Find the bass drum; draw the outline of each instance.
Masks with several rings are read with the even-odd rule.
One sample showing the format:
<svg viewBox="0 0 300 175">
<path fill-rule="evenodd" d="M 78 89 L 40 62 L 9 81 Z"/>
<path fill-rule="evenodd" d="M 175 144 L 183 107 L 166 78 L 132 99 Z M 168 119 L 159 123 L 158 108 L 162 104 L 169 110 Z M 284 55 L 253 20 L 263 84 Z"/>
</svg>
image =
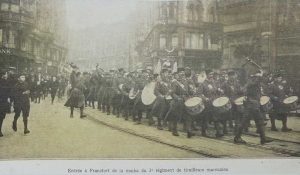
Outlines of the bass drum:
<svg viewBox="0 0 300 175">
<path fill-rule="evenodd" d="M 283 103 L 285 107 L 287 110 L 288 111 L 296 110 L 300 108 L 299 107 L 297 103 L 298 103 L 298 96 L 292 96 L 285 98 L 283 101 Z"/>
<path fill-rule="evenodd" d="M 141 95 L 142 103 L 147 106 L 152 105 L 156 99 L 156 96 L 154 94 L 155 84 L 157 83 L 153 82 L 151 82 L 147 84 L 144 88 Z"/>
<path fill-rule="evenodd" d="M 269 112 L 273 107 L 273 103 L 272 105 L 270 97 L 266 96 L 262 96 L 260 99 L 260 103 L 261 107 L 264 112 Z"/>
<path fill-rule="evenodd" d="M 213 105 L 218 112 L 219 113 L 223 113 L 228 112 L 231 108 L 232 106 L 228 97 L 220 97 L 218 98 L 213 101 Z"/>
<path fill-rule="evenodd" d="M 139 92 L 139 90 L 137 90 L 137 91 L 133 88 L 132 87 L 129 93 L 129 98 L 130 100 L 134 100 L 135 99 Z"/>
<path fill-rule="evenodd" d="M 202 98 L 198 97 L 194 97 L 192 98 L 191 98 L 185 101 L 185 107 L 188 114 L 193 115 L 197 115 L 201 113 L 205 108 Z"/>
<path fill-rule="evenodd" d="M 246 97 L 245 96 L 241 96 L 243 97 L 240 97 L 234 100 L 234 103 L 236 107 L 236 110 L 241 113 L 244 113 L 244 104 L 243 106 L 245 99 L 246 101 Z"/>
</svg>

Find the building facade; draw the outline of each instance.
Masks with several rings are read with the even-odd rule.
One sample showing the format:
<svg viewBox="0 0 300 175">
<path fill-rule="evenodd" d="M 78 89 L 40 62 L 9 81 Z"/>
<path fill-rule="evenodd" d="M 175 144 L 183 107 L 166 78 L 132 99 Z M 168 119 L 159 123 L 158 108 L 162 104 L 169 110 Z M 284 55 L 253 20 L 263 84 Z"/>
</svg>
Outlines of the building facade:
<svg viewBox="0 0 300 175">
<path fill-rule="evenodd" d="M 224 39 L 223 43 L 224 51 L 223 57 L 224 63 L 224 67 L 229 68 L 240 68 L 245 61 L 245 58 L 250 58 L 257 62 L 260 66 L 266 70 L 271 71 L 282 69 L 286 70 L 286 73 L 291 77 L 299 77 L 300 52 L 300 1 L 296 0 L 220 0 L 217 2 L 218 10 L 218 15 L 221 22 L 224 26 Z"/>
<path fill-rule="evenodd" d="M 216 5 L 215 1 L 187 0 L 171 0 L 169 1 L 164 1 L 142 2 L 139 5 L 140 13 L 138 16 L 141 22 L 139 23 L 136 31 L 138 40 L 136 47 L 139 57 L 144 66 L 154 66 L 167 60 L 172 64 L 176 63 L 179 67 L 184 66 L 189 66 L 194 70 L 199 71 L 208 68 L 219 68 L 222 63 L 222 42 L 223 30 L 222 26 L 218 21 L 216 10 Z"/>
<path fill-rule="evenodd" d="M 66 60 L 67 51 L 66 46 L 66 30 L 64 17 L 65 10 L 64 1 L 60 0 L 0 0 L 0 42 L 1 48 L 0 57 L 1 67 L 7 67 L 11 66 L 16 67 L 17 71 L 23 71 L 32 72 L 39 69 L 46 73 L 53 75 L 57 74 Z"/>
</svg>

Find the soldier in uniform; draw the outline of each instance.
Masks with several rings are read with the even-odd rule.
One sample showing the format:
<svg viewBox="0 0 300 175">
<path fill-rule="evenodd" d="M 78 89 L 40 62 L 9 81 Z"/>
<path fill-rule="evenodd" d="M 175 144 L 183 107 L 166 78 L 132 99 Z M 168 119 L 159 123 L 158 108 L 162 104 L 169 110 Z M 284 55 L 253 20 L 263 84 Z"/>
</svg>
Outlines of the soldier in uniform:
<svg viewBox="0 0 300 175">
<path fill-rule="evenodd" d="M 263 113 L 261 110 L 260 101 L 261 93 L 261 83 L 263 72 L 260 70 L 261 71 L 253 75 L 247 85 L 246 90 L 246 100 L 244 103 L 245 108 L 245 112 L 242 119 L 241 124 L 238 129 L 234 139 L 234 142 L 240 144 L 246 144 L 246 143 L 241 137 L 244 128 L 248 125 L 249 121 L 253 118 L 256 124 L 257 129 L 260 135 L 260 140 L 261 144 L 264 144 L 273 141 L 270 139 L 266 138 L 264 128 L 264 118 Z"/>
<path fill-rule="evenodd" d="M 243 96 L 243 93 L 242 88 L 237 78 L 237 74 L 233 71 L 229 71 L 228 74 L 228 79 L 222 86 L 222 88 L 224 91 L 225 96 L 229 98 L 232 105 L 232 106 L 231 110 L 227 113 L 226 119 L 230 121 L 229 122 L 235 121 L 235 130 L 237 130 L 237 128 L 236 128 L 240 123 L 240 117 L 242 114 L 241 112 L 237 111 L 237 107 L 234 103 L 235 100 L 239 97 Z M 224 128 L 224 134 L 227 134 L 226 128 Z M 226 127 L 226 122 L 225 125 L 224 127 Z"/>
<path fill-rule="evenodd" d="M 220 131 L 219 124 L 216 117 L 216 113 L 215 112 L 212 104 L 213 100 L 217 98 L 218 94 L 218 88 L 214 78 L 215 77 L 215 73 L 211 70 L 206 70 L 207 78 L 199 87 L 197 90 L 197 94 L 203 94 L 204 104 L 205 102 L 205 107 L 204 111 L 200 114 L 202 119 L 202 136 L 206 136 L 206 132 L 207 124 L 208 121 L 213 121 L 215 126 L 216 132 L 216 137 L 222 137 L 223 135 Z"/>
<path fill-rule="evenodd" d="M 113 98 L 113 109 L 112 113 L 118 117 L 120 116 L 120 112 L 122 96 L 121 91 L 119 87 L 122 84 L 124 84 L 124 80 L 123 76 L 124 72 L 124 69 L 120 68 L 115 74 L 115 76 L 113 80 L 113 89 L 114 93 Z"/>
<path fill-rule="evenodd" d="M 9 85 L 8 79 L 8 75 L 6 71 L 2 70 L 0 70 L 0 137 L 3 137 L 2 128 L 3 121 L 6 115 L 6 113 L 8 113 L 10 109 L 9 103 L 8 98 L 9 100 L 9 92 L 11 88 Z"/>
<path fill-rule="evenodd" d="M 129 93 L 131 89 L 134 85 L 134 82 L 132 73 L 128 73 L 124 74 L 124 82 L 123 86 L 120 87 L 120 89 L 122 96 L 121 103 L 121 107 L 120 112 L 122 113 L 122 117 L 126 118 L 124 119 L 127 120 L 132 110 L 132 106 L 134 105 L 130 103 L 132 102 L 129 98 Z"/>
<path fill-rule="evenodd" d="M 144 70 L 140 70 L 137 72 L 137 76 L 135 80 L 135 87 L 134 87 L 136 94 L 137 92 L 135 99 L 134 98 L 133 113 L 133 118 L 136 122 L 137 124 L 141 124 L 142 115 L 146 108 L 142 102 L 141 95 L 144 88 L 147 82 L 146 77 L 144 73 L 147 72 Z"/>
<path fill-rule="evenodd" d="M 271 124 L 271 130 L 274 131 L 278 131 L 275 124 L 275 120 L 277 119 L 282 121 L 282 127 L 281 131 L 286 132 L 288 132 L 292 130 L 293 129 L 288 128 L 287 125 L 287 112 L 284 106 L 283 105 L 283 101 L 286 97 L 290 96 L 292 92 L 291 89 L 282 82 L 283 80 L 282 75 L 279 73 L 278 73 L 274 75 L 275 82 L 271 84 L 270 93 L 270 95 L 272 100 L 273 106 L 273 110 L 270 114 Z"/>
<path fill-rule="evenodd" d="M 30 91 L 28 83 L 26 81 L 25 73 L 21 73 L 19 77 L 18 81 L 14 88 L 14 102 L 15 114 L 13 123 L 12 127 L 14 131 L 17 131 L 17 121 L 21 114 L 22 111 L 24 126 L 24 134 L 26 134 L 30 133 L 29 129 L 28 128 L 28 119 L 30 111 L 30 98 L 29 100 Z"/>
<path fill-rule="evenodd" d="M 59 82 L 58 82 L 56 77 L 54 76 L 53 75 L 52 80 L 50 83 L 50 88 L 51 100 L 51 104 L 53 104 L 55 97 L 59 87 Z"/>
<path fill-rule="evenodd" d="M 83 114 L 85 103 L 84 90 L 86 89 L 83 79 L 81 78 L 81 74 L 79 71 L 77 66 L 73 66 L 73 70 L 70 76 L 70 83 L 71 85 L 70 96 L 66 103 L 65 104 L 66 107 L 70 107 L 71 111 L 70 116 L 70 118 L 73 118 L 73 114 L 74 108 L 79 108 L 80 110 L 80 118 L 83 118 L 87 116 Z"/>
<path fill-rule="evenodd" d="M 110 70 L 110 71 L 105 78 L 104 85 L 103 103 L 102 109 L 105 109 L 103 110 L 104 114 L 106 112 L 108 116 L 109 115 L 111 114 L 112 100 L 115 94 L 113 87 L 113 75 L 115 71 L 116 70 Z"/>
<path fill-rule="evenodd" d="M 170 103 L 170 107 L 166 115 L 166 116 L 169 120 L 171 125 L 172 135 L 175 136 L 179 136 L 177 129 L 177 124 L 180 119 L 183 115 L 184 109 L 184 101 L 186 97 L 188 94 L 187 89 L 188 87 L 183 84 L 184 82 L 185 73 L 184 72 L 184 68 L 178 68 L 178 73 L 179 74 L 175 73 L 174 78 L 171 83 L 171 92 L 170 92 L 172 99 Z"/>
<path fill-rule="evenodd" d="M 169 105 L 170 100 L 171 100 L 170 96 L 171 84 L 170 73 L 169 69 L 165 68 L 161 70 L 161 79 L 156 82 L 154 90 L 154 95 L 157 97 L 155 102 L 154 103 L 151 116 L 153 116 L 154 111 L 158 111 L 158 115 L 157 117 L 158 121 L 157 125 L 157 129 L 161 130 L 163 129 L 162 125 L 162 121 L 163 121 L 165 116 L 168 111 Z"/>
</svg>

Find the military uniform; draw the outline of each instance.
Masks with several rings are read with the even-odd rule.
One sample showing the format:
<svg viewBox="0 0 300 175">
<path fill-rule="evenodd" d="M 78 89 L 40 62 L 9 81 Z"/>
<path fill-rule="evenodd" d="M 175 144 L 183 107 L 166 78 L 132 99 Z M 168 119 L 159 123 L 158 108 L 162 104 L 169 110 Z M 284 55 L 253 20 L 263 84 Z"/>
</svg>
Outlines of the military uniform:
<svg viewBox="0 0 300 175">
<path fill-rule="evenodd" d="M 6 113 L 10 112 L 10 106 L 8 100 L 9 96 L 9 92 L 11 88 L 9 85 L 9 82 L 5 79 L 2 78 L 2 76 L 1 74 L 0 81 L 0 137 L 2 137 L 3 136 L 2 131 L 2 127 L 3 121 L 6 115 Z"/>
<path fill-rule="evenodd" d="M 260 135 L 261 143 L 262 144 L 273 141 L 271 140 L 266 138 L 264 128 L 264 118 L 263 114 L 264 114 L 261 110 L 260 104 L 261 90 L 261 81 L 258 79 L 261 77 L 253 77 L 256 79 L 251 79 L 248 84 L 246 90 L 246 95 L 247 99 L 244 103 L 245 108 L 245 112 L 242 119 L 241 124 L 238 129 L 236 135 L 234 139 L 235 143 L 246 143 L 245 141 L 241 139 L 241 136 L 244 128 L 248 125 L 249 121 L 253 118 L 256 124 L 257 130 Z"/>
<path fill-rule="evenodd" d="M 21 112 L 22 112 L 23 119 L 24 125 L 24 132 L 25 134 L 29 133 L 28 126 L 27 128 L 28 123 L 28 119 L 30 111 L 30 102 L 29 95 L 30 91 L 28 83 L 26 81 L 24 82 L 19 81 L 15 86 L 14 89 L 14 104 L 15 114 L 13 123 L 13 127 L 14 131 L 17 131 L 17 121 L 20 116 Z"/>
<path fill-rule="evenodd" d="M 283 100 L 287 97 L 291 95 L 292 91 L 291 93 L 290 88 L 281 82 L 275 81 L 275 82 L 271 84 L 270 91 L 270 95 L 273 105 L 273 109 L 270 114 L 271 124 L 272 125 L 271 128 L 272 131 L 277 131 L 277 129 L 275 123 L 275 119 L 281 120 L 282 122 L 282 131 L 286 132 L 292 130 L 287 127 L 287 112 L 288 112 L 286 108 L 283 104 Z"/>
</svg>

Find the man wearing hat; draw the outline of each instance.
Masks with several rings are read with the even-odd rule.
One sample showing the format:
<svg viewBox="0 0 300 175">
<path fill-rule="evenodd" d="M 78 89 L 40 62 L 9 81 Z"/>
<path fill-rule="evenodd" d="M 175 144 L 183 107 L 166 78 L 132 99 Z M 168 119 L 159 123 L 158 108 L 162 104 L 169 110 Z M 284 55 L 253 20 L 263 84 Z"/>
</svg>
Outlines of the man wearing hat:
<svg viewBox="0 0 300 175">
<path fill-rule="evenodd" d="M 233 104 L 233 105 L 227 116 L 225 116 L 229 122 L 230 125 L 232 125 L 232 120 L 236 119 L 235 120 L 235 126 L 237 127 L 239 125 L 240 117 L 243 114 L 239 112 L 238 113 L 236 106 L 235 104 L 234 106 L 234 101 L 238 98 L 242 96 L 244 96 L 241 86 L 237 78 L 236 72 L 232 70 L 230 71 L 228 71 L 227 76 L 228 74 L 228 79 L 222 86 L 223 91 L 224 89 L 224 95 L 230 99 L 231 104 Z M 225 135 L 227 133 L 226 128 L 226 122 L 225 125 L 223 129 Z M 236 130 L 238 128 L 234 129 Z"/>
<path fill-rule="evenodd" d="M 178 73 L 175 73 L 174 77 L 176 77 L 171 83 L 171 89 L 170 93 L 172 97 L 172 99 L 170 102 L 170 107 L 166 115 L 166 118 L 168 118 L 170 122 L 172 133 L 173 136 L 179 136 L 177 129 L 177 124 L 180 119 L 183 115 L 184 109 L 184 101 L 188 94 L 187 88 L 188 90 L 188 88 L 186 84 L 184 84 L 184 79 L 185 75 L 184 68 L 178 68 Z"/>
<path fill-rule="evenodd" d="M 0 137 L 3 137 L 2 131 L 2 127 L 3 121 L 7 113 L 9 112 L 10 108 L 8 100 L 9 96 L 9 92 L 11 88 L 9 85 L 8 80 L 8 75 L 6 71 L 2 70 L 0 70 Z"/>
<path fill-rule="evenodd" d="M 169 69 L 165 68 L 161 70 L 160 78 L 161 76 L 160 80 L 157 81 L 155 85 L 154 92 L 155 96 L 157 97 L 152 109 L 152 113 L 155 113 L 153 112 L 158 111 L 157 117 L 158 117 L 157 129 L 161 130 L 163 129 L 162 124 L 161 122 L 163 121 L 166 114 L 167 113 L 170 100 L 170 99 L 166 98 L 170 95 L 171 85 L 170 73 Z M 149 124 L 150 124 L 154 123 L 152 121 L 154 120 L 151 120 Z"/>
<path fill-rule="evenodd" d="M 275 119 L 281 120 L 282 122 L 282 127 L 281 131 L 286 132 L 288 132 L 292 130 L 293 129 L 288 128 L 287 125 L 287 112 L 283 104 L 283 100 L 287 97 L 292 95 L 292 93 L 291 89 L 282 82 L 283 80 L 282 76 L 280 72 L 279 72 L 274 75 L 274 82 L 275 83 L 271 84 L 270 92 L 270 96 L 273 104 L 273 110 L 270 114 L 271 124 L 271 130 L 274 131 L 278 131 L 275 124 Z"/>
<path fill-rule="evenodd" d="M 262 95 L 261 91 L 262 87 L 261 83 L 263 74 L 262 70 L 260 70 L 260 71 L 252 75 L 247 85 L 246 90 L 246 101 L 244 102 L 245 110 L 241 123 L 241 125 L 239 126 L 234 139 L 234 142 L 238 144 L 246 144 L 246 143 L 241 137 L 244 128 L 246 128 L 250 120 L 253 118 L 256 124 L 257 130 L 260 136 L 260 140 L 261 144 L 263 144 L 268 143 L 273 141 L 265 136 L 264 119 L 264 114 L 261 110 L 260 103 L 260 99 Z"/>
<path fill-rule="evenodd" d="M 14 102 L 15 114 L 13 123 L 12 127 L 14 131 L 17 131 L 17 121 L 20 116 L 20 115 L 22 111 L 24 126 L 24 134 L 26 134 L 30 133 L 29 129 L 28 128 L 28 119 L 30 111 L 30 103 L 29 96 L 30 92 L 28 83 L 26 81 L 25 73 L 21 73 L 20 72 L 18 81 L 14 88 Z"/>
</svg>

